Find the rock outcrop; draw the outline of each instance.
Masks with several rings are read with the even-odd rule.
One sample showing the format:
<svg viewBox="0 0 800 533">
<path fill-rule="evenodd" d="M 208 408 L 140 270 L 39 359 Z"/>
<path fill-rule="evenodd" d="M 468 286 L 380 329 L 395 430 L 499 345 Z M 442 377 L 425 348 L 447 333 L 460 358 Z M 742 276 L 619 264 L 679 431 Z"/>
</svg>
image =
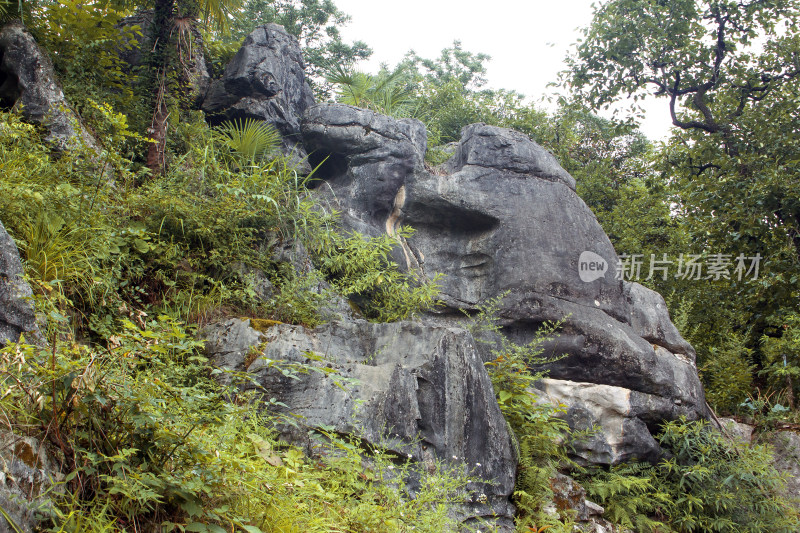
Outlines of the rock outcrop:
<svg viewBox="0 0 800 533">
<path fill-rule="evenodd" d="M 567 406 L 564 417 L 574 430 L 588 432 L 587 436 L 574 440 L 571 444 L 574 456 L 586 463 L 601 464 L 616 464 L 636 459 L 656 462 L 661 456 L 661 450 L 651 435 L 643 419 L 668 419 L 671 414 L 671 402 L 662 398 L 615 386 L 546 378 L 540 381 L 537 387 L 541 398 L 551 404 Z"/>
<path fill-rule="evenodd" d="M 405 243 L 400 261 L 429 275 L 444 273 L 441 295 L 447 307 L 430 321 L 438 323 L 458 323 L 462 309 L 475 310 L 487 299 L 506 294 L 499 313 L 506 335 L 519 342 L 529 342 L 544 322 L 564 320 L 558 337 L 545 345 L 546 353 L 564 357 L 546 366 L 551 378 L 571 385 L 560 384 L 556 398 L 580 412 L 581 425 L 598 423 L 603 429 L 593 449 L 584 450 L 586 460 L 614 463 L 632 457 L 655 459 L 658 447 L 651 434 L 660 422 L 684 415 L 693 420 L 708 414 L 694 362 L 694 352 L 670 321 L 662 297 L 644 287 L 615 279 L 617 254 L 593 214 L 575 192 L 575 182 L 552 155 L 525 136 L 511 130 L 479 124 L 466 127 L 452 157 L 436 172 L 427 171 L 423 162 L 425 143 L 424 129 L 418 121 L 393 119 L 365 110 L 337 104 L 319 104 L 308 109 L 301 128 L 312 161 L 326 161 L 317 176 L 325 180 L 318 193 L 343 213 L 346 226 L 370 234 L 381 232 L 393 233 L 399 224 L 409 224 L 417 233 Z M 587 396 L 613 394 L 605 403 L 587 404 Z M 603 425 L 598 417 L 615 411 L 616 422 Z M 583 274 L 581 270 L 590 259 L 598 270 Z"/>
<path fill-rule="evenodd" d="M 52 491 L 64 492 L 56 486 L 62 477 L 56 468 L 54 462 L 46 452 L 44 446 L 37 440 L 31 437 L 25 437 L 4 431 L 0 431 L 0 509 L 4 510 L 12 521 L 13 525 L 0 513 L 0 533 L 30 533 L 38 530 L 43 516 L 49 514 L 45 512 L 52 506 Z"/>
<path fill-rule="evenodd" d="M 21 334 L 25 334 L 28 342 L 37 342 L 41 340 L 41 334 L 38 327 L 31 298 L 32 294 L 31 288 L 23 278 L 23 270 L 17 247 L 0 221 L 0 346 L 13 342 L 19 341 Z"/>
<path fill-rule="evenodd" d="M 0 108 L 20 110 L 27 121 L 44 127 L 50 132 L 46 138 L 56 149 L 61 150 L 83 144 L 92 150 L 97 152 L 97 144 L 93 137 L 83 128 L 78 117 L 66 102 L 62 89 L 58 82 L 50 59 L 37 44 L 32 36 L 19 21 L 13 21 L 0 28 Z"/>
<path fill-rule="evenodd" d="M 631 533 L 627 531 L 623 531 L 603 518 L 604 508 L 595 503 L 588 500 L 585 489 L 569 476 L 559 473 L 550 480 L 550 486 L 553 493 L 552 503 L 544 511 L 554 516 L 565 514 L 571 515 L 575 521 L 574 531 L 584 533 Z"/>
<path fill-rule="evenodd" d="M 213 82 L 202 105 L 211 124 L 218 124 L 227 120 L 248 119 L 261 120 L 273 125 L 282 136 L 284 153 L 293 155 L 301 170 L 309 171 L 300 137 L 300 119 L 307 107 L 314 103 L 313 93 L 305 78 L 303 58 L 298 41 L 277 24 L 267 24 L 258 27 L 246 38 L 241 48 L 226 67 L 223 77 Z"/>
<path fill-rule="evenodd" d="M 367 110 L 345 105 L 318 104 L 309 108 L 303 118 L 302 129 L 303 138 L 310 151 L 310 161 L 315 166 L 322 164 L 314 176 L 324 180 L 325 186 L 320 187 L 320 195 L 325 195 L 340 208 L 345 226 L 373 236 L 383 232 L 394 233 L 399 218 L 393 216 L 396 200 L 409 176 L 424 166 L 424 156 L 427 146 L 427 136 L 424 125 L 417 120 L 409 119 L 396 120 Z M 346 196 L 340 198 L 333 196 L 340 193 Z"/>
<path fill-rule="evenodd" d="M 499 313 L 504 335 L 520 344 L 534 339 L 545 321 L 563 321 L 557 337 L 544 344 L 545 353 L 555 357 L 546 367 L 550 376 L 538 385 L 542 399 L 566 405 L 565 419 L 576 429 L 598 428 L 590 438 L 575 443 L 575 458 L 588 463 L 613 464 L 632 459 L 657 460 L 662 452 L 652 435 L 663 420 L 709 416 L 694 362 L 695 353 L 670 321 L 663 298 L 643 286 L 616 279 L 617 254 L 594 216 L 575 192 L 575 182 L 551 154 L 521 133 L 477 123 L 465 128 L 448 161 L 437 170 L 425 167 L 427 140 L 423 123 L 410 119 L 398 120 L 367 110 L 340 104 L 314 104 L 302 74 L 302 60 L 297 43 L 275 25 L 255 29 L 219 81 L 215 81 L 202 107 L 220 120 L 251 117 L 275 123 L 291 150 L 301 139 L 319 184 L 314 193 L 341 213 L 344 227 L 370 235 L 386 234 L 398 236 L 397 262 L 430 278 L 440 273 L 443 308 L 414 322 L 375 325 L 348 317 L 311 330 L 281 324 L 259 334 L 240 321 L 228 321 L 206 329 L 207 347 L 218 365 L 233 372 L 244 372 L 310 427 L 329 428 L 376 443 L 424 463 L 435 458 L 478 467 L 480 476 L 493 483 L 473 486 L 461 518 L 496 516 L 501 527 L 511 527 L 511 507 L 507 497 L 513 489 L 515 456 L 483 364 L 491 355 L 490 348 L 479 346 L 464 328 L 462 311 L 475 312 L 487 301 L 504 294 Z M 274 364 L 280 360 L 328 368 L 289 380 Z M 416 232 L 407 242 L 397 232 L 400 225 L 410 225 Z"/>
<path fill-rule="evenodd" d="M 471 483 L 467 488 L 464 505 L 454 510 L 462 521 L 487 520 L 504 529 L 513 529 L 513 507 L 508 499 L 514 488 L 516 461 L 506 423 L 495 400 L 494 391 L 471 335 L 462 329 L 409 322 L 375 324 L 360 320 L 332 322 L 309 331 L 301 326 L 275 325 L 261 335 L 237 318 L 208 327 L 203 333 L 209 354 L 220 367 L 232 371 L 247 372 L 267 397 L 278 400 L 306 426 L 355 436 L 427 466 L 441 461 L 484 481 Z M 318 370 L 290 377 L 279 367 L 298 362 Z M 257 356 L 248 356 L 251 345 L 261 347 Z M 409 481 L 409 489 L 413 493 L 413 481 Z"/>
</svg>

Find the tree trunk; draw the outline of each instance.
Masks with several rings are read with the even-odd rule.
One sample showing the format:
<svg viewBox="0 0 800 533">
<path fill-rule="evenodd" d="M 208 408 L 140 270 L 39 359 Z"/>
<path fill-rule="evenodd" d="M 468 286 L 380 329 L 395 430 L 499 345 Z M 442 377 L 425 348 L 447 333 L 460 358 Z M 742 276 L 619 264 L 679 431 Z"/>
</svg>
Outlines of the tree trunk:
<svg viewBox="0 0 800 533">
<path fill-rule="evenodd" d="M 165 150 L 168 126 L 168 118 L 167 99 L 169 95 L 168 86 L 169 43 L 170 43 L 175 14 L 175 0 L 156 0 L 151 38 L 152 45 L 150 62 L 150 70 L 153 75 L 151 108 L 153 112 L 151 125 L 147 137 L 153 141 L 149 144 L 146 164 L 153 175 L 162 173 L 165 166 Z"/>
</svg>

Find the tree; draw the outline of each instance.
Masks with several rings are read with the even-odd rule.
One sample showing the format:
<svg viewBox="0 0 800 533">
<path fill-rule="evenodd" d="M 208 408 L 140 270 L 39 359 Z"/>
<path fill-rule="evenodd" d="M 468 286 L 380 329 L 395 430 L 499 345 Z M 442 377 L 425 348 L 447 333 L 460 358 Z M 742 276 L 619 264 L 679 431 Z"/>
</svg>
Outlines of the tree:
<svg viewBox="0 0 800 533">
<path fill-rule="evenodd" d="M 595 108 L 651 96 L 666 101 L 675 128 L 668 144 L 655 155 L 654 164 L 671 191 L 670 215 L 686 233 L 687 253 L 723 255 L 734 269 L 737 256 L 763 258 L 757 279 L 703 280 L 692 285 L 674 285 L 693 301 L 692 322 L 702 330 L 701 341 L 721 346 L 726 337 L 746 335 L 756 363 L 763 363 L 758 341 L 763 333 L 772 331 L 786 311 L 795 308 L 800 292 L 800 123 L 797 113 L 800 100 L 800 3 L 795 0 L 744 0 L 731 2 L 719 0 L 612 0 L 596 10 L 595 17 L 572 59 L 566 80 L 576 96 Z M 714 357 L 710 345 L 705 356 Z"/>
<path fill-rule="evenodd" d="M 717 0 L 613 0 L 596 10 L 593 22 L 585 32 L 586 37 L 571 60 L 570 84 L 576 92 L 597 107 L 626 97 L 641 98 L 648 90 L 656 96 L 668 98 L 673 125 L 686 130 L 696 129 L 709 133 L 732 133 L 737 120 L 748 107 L 765 99 L 776 88 L 800 75 L 800 66 L 797 62 L 797 26 L 798 3 L 794 0 L 748 0 L 737 2 Z M 762 54 L 758 53 L 758 43 L 765 38 L 771 39 Z"/>
<path fill-rule="evenodd" d="M 145 3 L 133 2 L 139 7 L 153 7 L 154 15 L 149 42 L 150 57 L 148 61 L 152 121 L 147 134 L 151 141 L 148 150 L 146 164 L 152 173 L 159 173 L 164 169 L 168 118 L 169 120 L 168 101 L 169 97 L 177 92 L 186 92 L 189 81 L 186 70 L 181 63 L 181 57 L 185 52 L 184 48 L 191 46 L 193 26 L 201 22 L 205 24 L 214 23 L 217 28 L 224 29 L 228 22 L 228 16 L 242 4 L 242 0 L 153 0 Z M 132 0 L 121 0 L 124 5 Z"/>
<path fill-rule="evenodd" d="M 409 51 L 401 64 L 424 77 L 427 81 L 440 85 L 455 81 L 466 90 L 478 90 L 486 84 L 486 62 L 491 60 L 491 56 L 483 53 L 474 53 L 463 49 L 460 40 L 454 40 L 453 46 L 443 49 L 438 59 L 426 59 L 419 56 L 413 50 Z"/>
</svg>

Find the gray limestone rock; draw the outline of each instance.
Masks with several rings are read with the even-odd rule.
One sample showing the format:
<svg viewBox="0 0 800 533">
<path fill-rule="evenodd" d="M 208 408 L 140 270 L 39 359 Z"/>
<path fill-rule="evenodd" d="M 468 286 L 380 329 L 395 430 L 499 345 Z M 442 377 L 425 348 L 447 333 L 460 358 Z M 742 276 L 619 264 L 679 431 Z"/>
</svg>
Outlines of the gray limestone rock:
<svg viewBox="0 0 800 533">
<path fill-rule="evenodd" d="M 0 533 L 17 533 L 16 527 L 25 533 L 37 531 L 46 509 L 52 506 L 52 502 L 48 496 L 48 492 L 53 489 L 64 492 L 55 485 L 62 477 L 40 442 L 33 438 L 20 436 L 6 431 L 0 431 L 0 506 L 14 522 L 13 526 L 0 514 Z"/>
<path fill-rule="evenodd" d="M 511 130 L 487 126 L 483 124 L 472 124 L 462 130 L 462 137 L 453 155 L 445 167 L 449 174 L 453 174 L 462 170 L 466 167 L 479 167 L 524 175 L 522 177 L 532 176 L 554 182 L 559 182 L 574 190 L 576 182 L 559 164 L 553 155 L 521 133 Z"/>
<path fill-rule="evenodd" d="M 397 217 L 393 217 L 396 200 L 409 175 L 418 169 L 423 168 L 427 139 L 424 126 L 420 121 L 412 119 L 396 120 L 368 110 L 341 104 L 318 104 L 308 109 L 303 119 L 302 128 L 304 142 L 314 166 L 321 165 L 314 177 L 325 180 L 318 193 L 341 212 L 347 227 L 372 236 L 385 231 L 391 233 L 396 230 Z"/>
<path fill-rule="evenodd" d="M 719 418 L 720 430 L 727 438 L 746 444 L 752 443 L 754 435 L 755 426 L 739 422 L 731 418 Z"/>
<path fill-rule="evenodd" d="M 537 392 L 542 399 L 553 405 L 566 405 L 563 417 L 574 431 L 585 431 L 589 434 L 573 440 L 570 444 L 574 451 L 575 458 L 586 464 L 616 464 L 637 460 L 656 462 L 662 455 L 660 447 L 649 431 L 647 425 L 638 416 L 644 414 L 653 418 L 671 418 L 671 402 L 660 397 L 644 394 L 619 387 L 552 379 L 546 378 L 537 383 Z"/>
<path fill-rule="evenodd" d="M 218 124 L 227 120 L 250 119 L 262 120 L 274 126 L 283 137 L 283 149 L 288 154 L 294 154 L 300 170 L 307 172 L 310 168 L 307 163 L 303 164 L 306 154 L 300 143 L 300 118 L 305 110 L 314 103 L 313 93 L 305 78 L 304 64 L 298 41 L 277 24 L 268 24 L 258 27 L 246 38 L 241 48 L 226 67 L 223 77 L 213 82 L 201 107 L 208 115 L 209 123 Z"/>
<path fill-rule="evenodd" d="M 226 320 L 208 325 L 199 332 L 198 338 L 204 341 L 204 348 L 215 366 L 224 372 L 219 379 L 226 384 L 232 383 L 232 373 L 246 371 L 246 365 L 256 357 L 251 356 L 251 351 L 263 342 L 263 334 L 250 327 L 250 321 L 246 319 L 231 318 Z"/>
<path fill-rule="evenodd" d="M 545 506 L 544 511 L 553 516 L 570 516 L 575 522 L 572 531 L 586 533 L 631 533 L 627 530 L 622 530 L 601 517 L 605 511 L 603 507 L 587 499 L 587 495 L 585 489 L 569 476 L 559 473 L 550 480 L 550 487 L 553 493 L 552 501 Z"/>
<path fill-rule="evenodd" d="M 565 474 L 557 473 L 554 477 L 550 479 L 550 487 L 553 492 L 553 503 L 557 511 L 574 513 L 575 519 L 579 522 L 585 522 L 589 521 L 591 517 L 600 516 L 604 513 L 604 508 L 592 502 L 587 499 L 585 489 L 581 486 L 573 479 Z"/>
<path fill-rule="evenodd" d="M 461 141 L 440 172 L 429 172 L 424 166 L 425 136 L 421 123 L 410 120 L 395 120 L 370 111 L 334 104 L 319 104 L 307 110 L 302 127 L 305 145 L 317 162 L 327 158 L 317 176 L 324 180 L 318 192 L 344 213 L 343 226 L 371 235 L 395 232 L 400 223 L 412 226 L 416 233 L 401 246 L 395 260 L 430 277 L 441 273 L 441 297 L 446 306 L 426 320 L 441 324 L 457 324 L 464 318 L 459 309 L 474 311 L 488 299 L 505 294 L 498 314 L 505 335 L 521 344 L 532 340 L 544 322 L 564 320 L 558 337 L 544 345 L 545 354 L 561 358 L 544 367 L 553 379 L 613 387 L 621 394 L 634 394 L 643 408 L 624 407 L 619 415 L 627 421 L 603 438 L 619 443 L 617 451 L 606 453 L 599 449 L 587 454 L 614 463 L 628 456 L 657 458 L 649 431 L 654 431 L 660 421 L 684 415 L 691 419 L 709 416 L 694 360 L 694 351 L 671 323 L 662 297 L 639 285 L 616 279 L 617 254 L 592 212 L 575 193 L 575 181 L 548 152 L 520 133 L 479 123 L 464 128 Z"/>
<path fill-rule="evenodd" d="M 22 279 L 23 271 L 17 247 L 0 221 L 0 346 L 13 342 L 19 341 L 20 335 L 24 333 L 28 342 L 41 342 L 41 334 L 36 319 L 32 302 L 32 292 L 30 286 Z"/>
<path fill-rule="evenodd" d="M 248 289 L 252 291 L 256 298 L 261 301 L 268 302 L 275 292 L 275 288 L 264 271 L 261 269 L 250 266 L 243 263 L 236 263 L 231 265 L 231 269 L 238 274 Z"/>
<path fill-rule="evenodd" d="M 675 325 L 671 322 L 666 304 L 660 294 L 634 282 L 623 282 L 623 290 L 627 299 L 630 312 L 629 323 L 639 336 L 650 342 L 659 345 L 676 354 L 682 354 L 694 362 L 696 354 L 693 347 L 682 338 Z"/>
<path fill-rule="evenodd" d="M 277 325 L 266 330 L 261 338 L 256 332 L 246 333 L 246 325 L 229 321 L 220 325 L 216 333 L 206 334 L 206 347 L 214 359 L 231 368 L 243 368 L 247 342 L 264 341 L 262 352 L 245 369 L 255 378 L 267 398 L 274 398 L 287 406 L 287 411 L 300 416 L 304 425 L 355 436 L 424 464 L 439 460 L 467 470 L 487 482 L 474 482 L 468 488 L 467 503 L 456 511 L 461 520 L 490 519 L 499 525 L 512 525 L 513 509 L 509 497 L 514 487 L 516 461 L 506 423 L 496 402 L 490 380 L 470 334 L 461 329 L 408 322 L 377 324 L 361 321 L 332 322 L 312 330 L 290 325 Z M 279 367 L 299 363 L 313 370 L 290 378 Z"/>
<path fill-rule="evenodd" d="M 82 143 L 91 150 L 98 152 L 97 144 L 93 137 L 83 128 L 78 117 L 66 102 L 63 92 L 58 82 L 51 62 L 46 53 L 38 46 L 33 37 L 19 21 L 13 21 L 0 28 L 0 108 L 21 109 L 23 115 L 27 121 L 45 127 L 50 132 L 46 139 L 58 150 L 70 148 Z"/>
</svg>

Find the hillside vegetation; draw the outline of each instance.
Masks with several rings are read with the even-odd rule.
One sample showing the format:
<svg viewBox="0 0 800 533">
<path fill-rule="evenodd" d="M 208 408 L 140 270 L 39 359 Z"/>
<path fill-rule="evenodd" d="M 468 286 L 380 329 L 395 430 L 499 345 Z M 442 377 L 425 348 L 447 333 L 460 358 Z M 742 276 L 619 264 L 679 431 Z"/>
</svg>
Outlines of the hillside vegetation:
<svg viewBox="0 0 800 533">
<path fill-rule="evenodd" d="M 465 51 L 457 41 L 434 60 L 411 54 L 398 66 L 372 74 L 358 71 L 357 62 L 371 54 L 365 42 L 343 43 L 337 29 L 348 20 L 330 1 L 259 0 L 41 1 L 0 2 L 0 21 L 20 18 L 50 55 L 67 99 L 98 143 L 55 151 L 42 128 L 26 123 L 21 110 L 0 110 L 0 220 L 19 246 L 45 342 L 12 344 L 0 350 L 0 427 L 43 440 L 65 474 L 49 493 L 42 528 L 48 531 L 347 532 L 456 531 L 448 505 L 459 500 L 470 477 L 439 465 L 419 475 L 412 461 L 339 435 L 315 431 L 313 457 L 279 439 L 276 424 L 299 424 L 254 401 L 254 393 L 221 384 L 195 333 L 221 316 L 247 317 L 264 324 L 286 323 L 312 327 L 325 322 L 332 302 L 345 302 L 356 315 L 379 323 L 410 319 L 437 306 L 437 286 L 391 260 L 397 239 L 343 232 L 334 213 L 309 191 L 317 178 L 280 153 L 278 132 L 253 122 L 231 122 L 211 128 L 195 104 L 182 67 L 181 40 L 196 28 L 211 72 L 218 76 L 253 26 L 281 22 L 302 43 L 316 96 L 425 122 L 429 136 L 428 165 L 441 164 L 464 126 L 478 121 L 519 130 L 550 150 L 577 181 L 578 193 L 594 212 L 622 259 L 642 262 L 640 282 L 665 294 L 675 324 L 698 351 L 698 364 L 710 404 L 719 414 L 734 415 L 763 429 L 800 423 L 796 396 L 800 391 L 800 117 L 800 39 L 797 1 L 611 1 L 599 8 L 561 83 L 569 93 L 554 113 L 544 112 L 513 91 L 485 89 L 486 55 Z M 573 515 L 545 512 L 552 495 L 549 479 L 560 468 L 570 469 L 615 524 L 638 532 L 798 531 L 798 512 L 781 495 L 782 484 L 766 447 L 729 442 L 703 422 L 665 424 L 658 438 L 673 455 L 657 465 L 627 464 L 615 469 L 583 469 L 568 461 L 559 409 L 539 403 L 530 386 L 543 375 L 529 371 L 553 327 L 529 346 L 499 345 L 486 367 L 521 454 L 517 485 L 518 531 L 573 531 Z M 667 143 L 653 144 L 632 123 L 599 118 L 597 107 L 649 92 L 673 109 L 675 129 Z M 140 9 L 154 9 L 153 36 L 117 23 Z M 120 58 L 120 50 L 144 44 L 145 59 L 134 70 Z M 286 377 L 316 371 L 309 365 L 274 363 Z M 495 330 L 490 301 L 472 325 Z M 420 478 L 413 499 L 396 480 L 413 475 Z M 669 266 L 669 274 L 648 270 L 656 259 Z M 688 261 L 707 269 L 685 276 Z M 736 270 L 740 257 L 746 261 L 744 276 Z"/>
</svg>

